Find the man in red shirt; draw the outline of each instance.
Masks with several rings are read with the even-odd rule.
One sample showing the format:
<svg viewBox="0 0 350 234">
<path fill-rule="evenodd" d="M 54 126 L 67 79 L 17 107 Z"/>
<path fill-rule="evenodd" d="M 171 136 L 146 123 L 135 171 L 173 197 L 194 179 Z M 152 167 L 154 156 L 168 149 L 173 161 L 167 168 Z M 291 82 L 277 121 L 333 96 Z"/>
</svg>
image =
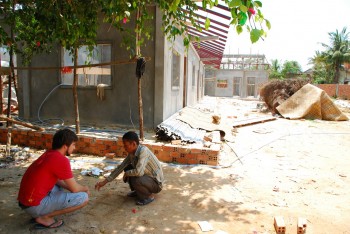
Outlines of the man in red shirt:
<svg viewBox="0 0 350 234">
<path fill-rule="evenodd" d="M 18 196 L 19 206 L 27 213 L 32 216 L 36 223 L 34 227 L 38 229 L 55 228 L 62 226 L 64 224 L 63 220 L 57 220 L 53 217 L 75 211 L 87 205 L 89 190 L 87 186 L 81 185 L 74 179 L 69 160 L 66 156 L 68 156 L 74 151 L 76 142 L 78 141 L 77 135 L 72 131 L 68 129 L 64 129 L 56 132 L 53 138 L 52 149 L 47 151 L 31 164 L 26 171 L 22 179 Z M 68 190 L 69 192 L 65 191 L 64 189 Z"/>
</svg>

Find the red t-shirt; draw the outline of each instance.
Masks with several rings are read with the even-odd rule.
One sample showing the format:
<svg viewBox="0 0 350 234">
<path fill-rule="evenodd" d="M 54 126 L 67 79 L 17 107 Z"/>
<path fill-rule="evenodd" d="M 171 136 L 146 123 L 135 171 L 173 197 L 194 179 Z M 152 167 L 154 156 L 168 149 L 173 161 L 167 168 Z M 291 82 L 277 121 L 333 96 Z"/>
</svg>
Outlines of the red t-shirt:
<svg viewBox="0 0 350 234">
<path fill-rule="evenodd" d="M 28 206 L 35 206 L 39 205 L 41 201 L 52 189 L 58 180 L 64 180 L 68 179 L 73 178 L 73 174 L 71 168 L 69 160 L 66 156 L 64 156 L 59 152 L 55 150 L 48 150 L 41 156 L 30 165 L 23 176 L 21 183 L 19 192 L 18 199 L 23 205 Z"/>
</svg>

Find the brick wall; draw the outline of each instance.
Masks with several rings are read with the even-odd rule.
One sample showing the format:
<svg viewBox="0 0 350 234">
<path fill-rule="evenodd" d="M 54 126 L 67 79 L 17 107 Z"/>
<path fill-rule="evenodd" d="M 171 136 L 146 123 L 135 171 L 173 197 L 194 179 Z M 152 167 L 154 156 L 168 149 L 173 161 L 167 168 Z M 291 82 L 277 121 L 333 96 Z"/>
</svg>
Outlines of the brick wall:
<svg viewBox="0 0 350 234">
<path fill-rule="evenodd" d="M 221 144 L 214 144 L 209 148 L 203 148 L 191 145 L 185 146 L 174 145 L 162 143 L 151 143 L 147 142 L 142 144 L 147 146 L 157 157 L 161 162 L 169 162 L 181 164 L 195 164 L 214 165 L 218 165 L 219 155 Z M 118 137 L 116 140 L 79 135 L 79 139 L 76 145 L 76 153 L 82 153 L 100 156 L 104 156 L 108 153 L 115 153 L 117 157 L 126 157 L 127 153 L 123 148 L 122 137 Z M 40 132 L 32 130 L 15 129 L 14 127 L 11 136 L 11 144 L 31 147 L 39 149 L 50 149 L 53 135 L 55 133 L 44 132 Z M 3 127 L 0 131 L 0 143 L 6 144 L 7 140 L 7 129 Z"/>
<path fill-rule="evenodd" d="M 344 84 L 319 84 L 316 86 L 323 90 L 331 97 L 335 97 L 335 96 L 340 98 L 350 100 L 350 85 Z"/>
</svg>

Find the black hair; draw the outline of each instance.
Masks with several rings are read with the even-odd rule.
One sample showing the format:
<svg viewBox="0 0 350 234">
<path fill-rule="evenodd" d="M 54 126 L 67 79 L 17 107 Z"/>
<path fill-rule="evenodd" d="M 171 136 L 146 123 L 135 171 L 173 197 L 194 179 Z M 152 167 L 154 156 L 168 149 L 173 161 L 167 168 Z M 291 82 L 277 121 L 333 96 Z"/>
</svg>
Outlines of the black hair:
<svg viewBox="0 0 350 234">
<path fill-rule="evenodd" d="M 125 140 L 130 142 L 134 141 L 138 144 L 136 145 L 139 145 L 139 138 L 137 134 L 138 133 L 133 132 L 135 131 L 130 131 L 126 133 L 125 133 L 122 138 L 123 142 Z"/>
<path fill-rule="evenodd" d="M 56 132 L 54 136 L 53 135 L 52 149 L 54 150 L 59 149 L 63 146 L 65 145 L 69 147 L 73 142 L 77 142 L 78 140 L 78 138 L 76 134 L 71 130 L 66 128 L 67 129 L 62 129 Z"/>
</svg>

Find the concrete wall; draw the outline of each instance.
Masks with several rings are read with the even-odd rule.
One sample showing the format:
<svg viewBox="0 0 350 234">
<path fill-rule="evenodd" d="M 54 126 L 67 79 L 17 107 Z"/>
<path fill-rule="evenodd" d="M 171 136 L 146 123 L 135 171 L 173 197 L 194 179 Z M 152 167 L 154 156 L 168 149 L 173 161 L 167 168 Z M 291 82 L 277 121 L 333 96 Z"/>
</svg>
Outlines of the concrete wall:
<svg viewBox="0 0 350 234">
<path fill-rule="evenodd" d="M 201 63 L 199 57 L 197 54 L 194 48 L 192 46 L 189 48 L 188 55 L 187 78 L 187 106 L 192 106 L 194 105 L 203 97 L 204 93 L 204 66 L 202 62 Z"/>
<path fill-rule="evenodd" d="M 264 83 L 268 81 L 268 74 L 266 71 L 258 70 L 254 71 L 236 70 L 217 70 L 216 73 L 215 96 L 222 97 L 228 97 L 237 96 L 244 97 L 251 96 L 257 97 L 259 94 L 259 87 Z M 248 91 L 248 77 L 255 77 L 255 86 L 251 89 L 253 89 L 252 95 Z M 233 89 L 234 89 L 233 83 L 234 81 L 234 77 L 239 77 L 240 81 L 238 95 L 235 94 Z M 223 80 L 227 81 L 227 86 L 221 85 L 220 84 L 219 80 Z"/>
<path fill-rule="evenodd" d="M 167 118 L 183 107 L 184 88 L 183 75 L 183 59 L 187 54 L 182 43 L 182 38 L 176 38 L 174 43 L 167 41 L 161 29 L 161 19 L 162 15 L 157 8 L 150 8 L 150 14 L 155 14 L 154 21 L 147 27 L 154 28 L 153 40 L 147 41 L 145 46 L 140 49 L 143 56 L 152 58 L 146 64 L 146 69 L 142 81 L 143 115 L 145 129 L 151 129 L 155 127 Z M 105 100 L 100 100 L 97 96 L 97 89 L 90 87 L 78 87 L 78 96 L 80 120 L 81 125 L 97 125 L 112 124 L 138 128 L 139 124 L 137 81 L 135 73 L 136 63 L 131 64 L 113 65 L 111 73 L 112 77 L 112 86 L 105 89 Z M 72 87 L 60 85 L 61 70 L 56 70 L 20 70 L 18 75 L 19 79 L 19 100 L 20 104 L 19 117 L 28 120 L 38 120 L 38 111 L 41 106 L 40 120 L 55 119 L 63 119 L 65 124 L 75 124 L 75 118 Z M 101 24 L 98 30 L 98 43 L 105 42 L 112 44 L 112 61 L 128 60 L 130 52 L 121 47 L 122 39 L 121 35 L 108 24 Z M 61 51 L 58 46 L 52 53 L 36 56 L 30 64 L 34 67 L 61 67 Z M 176 90 L 171 90 L 171 71 L 172 47 L 181 54 L 180 88 Z M 192 90 L 188 90 L 188 100 L 196 100 L 198 94 Z M 136 24 L 132 21 L 126 24 L 133 29 Z"/>
</svg>

